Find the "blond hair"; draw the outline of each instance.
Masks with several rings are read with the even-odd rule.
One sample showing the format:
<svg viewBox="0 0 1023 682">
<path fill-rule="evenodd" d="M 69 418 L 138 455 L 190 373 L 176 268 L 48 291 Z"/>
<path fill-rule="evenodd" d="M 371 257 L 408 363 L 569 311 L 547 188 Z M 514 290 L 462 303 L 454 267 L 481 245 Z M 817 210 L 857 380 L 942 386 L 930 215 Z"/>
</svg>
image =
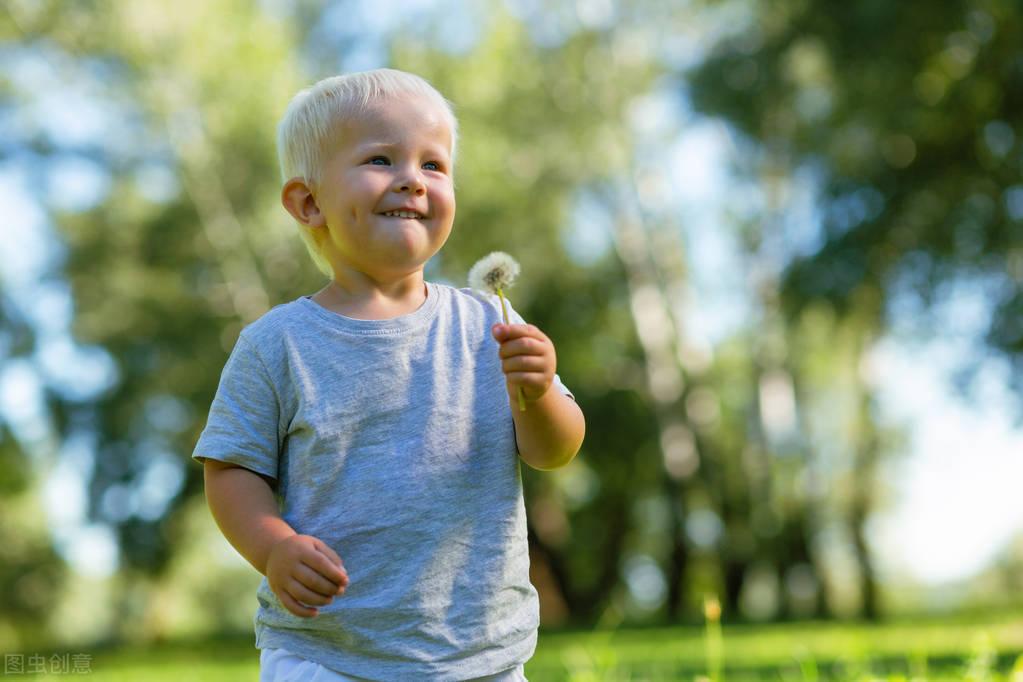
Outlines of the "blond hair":
<svg viewBox="0 0 1023 682">
<path fill-rule="evenodd" d="M 277 148 L 283 182 L 299 177 L 312 188 L 319 181 L 322 168 L 331 145 L 337 141 L 342 122 L 361 115 L 374 104 L 383 100 L 405 96 L 422 96 L 435 103 L 448 120 L 451 133 L 451 157 L 454 164 L 457 135 L 457 121 L 450 102 L 422 77 L 406 72 L 385 68 L 330 77 L 322 80 L 296 94 L 289 104 L 278 126 L 277 133 Z M 325 274 L 332 277 L 333 271 L 328 261 L 320 252 L 311 231 L 299 222 L 299 232 L 316 266 Z"/>
</svg>

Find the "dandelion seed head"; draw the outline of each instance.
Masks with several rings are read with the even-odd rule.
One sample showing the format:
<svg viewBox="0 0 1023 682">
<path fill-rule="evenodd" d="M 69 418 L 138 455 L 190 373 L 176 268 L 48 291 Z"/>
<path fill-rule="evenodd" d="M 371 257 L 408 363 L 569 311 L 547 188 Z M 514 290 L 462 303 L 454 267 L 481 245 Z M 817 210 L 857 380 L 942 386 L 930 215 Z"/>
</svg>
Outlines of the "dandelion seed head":
<svg viewBox="0 0 1023 682">
<path fill-rule="evenodd" d="M 508 254 L 503 252 L 492 252 L 478 261 L 471 269 L 469 273 L 469 284 L 474 290 L 496 294 L 500 290 L 504 291 L 511 287 L 520 271 L 520 267 L 516 260 Z"/>
</svg>

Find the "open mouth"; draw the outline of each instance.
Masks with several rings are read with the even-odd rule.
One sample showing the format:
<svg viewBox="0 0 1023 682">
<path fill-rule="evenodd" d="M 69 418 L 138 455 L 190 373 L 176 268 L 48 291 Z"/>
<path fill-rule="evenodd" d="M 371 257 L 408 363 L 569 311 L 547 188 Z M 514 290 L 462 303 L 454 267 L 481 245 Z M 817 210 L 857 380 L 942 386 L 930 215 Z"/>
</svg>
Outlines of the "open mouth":
<svg viewBox="0 0 1023 682">
<path fill-rule="evenodd" d="M 421 219 L 425 217 L 420 213 L 413 211 L 398 210 L 400 211 L 390 211 L 380 214 L 389 217 L 394 217 L 410 219 Z"/>
</svg>

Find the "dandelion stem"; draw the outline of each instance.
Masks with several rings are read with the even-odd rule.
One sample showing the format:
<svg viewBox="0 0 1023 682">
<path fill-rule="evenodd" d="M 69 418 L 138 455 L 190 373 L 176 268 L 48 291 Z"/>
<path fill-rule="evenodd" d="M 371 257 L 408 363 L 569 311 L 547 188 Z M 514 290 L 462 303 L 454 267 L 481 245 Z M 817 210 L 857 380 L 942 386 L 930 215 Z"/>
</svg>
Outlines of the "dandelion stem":
<svg viewBox="0 0 1023 682">
<path fill-rule="evenodd" d="M 502 289 L 498 286 L 497 291 L 501 304 L 504 322 L 506 325 L 510 324 L 507 308 Z M 522 388 L 518 386 L 517 394 L 518 404 L 520 412 L 524 412 L 526 408 L 524 396 Z"/>
<path fill-rule="evenodd" d="M 507 308 L 505 300 L 502 289 L 498 287 L 497 292 L 501 303 L 502 309 L 504 322 L 506 325 L 510 324 Z"/>
</svg>

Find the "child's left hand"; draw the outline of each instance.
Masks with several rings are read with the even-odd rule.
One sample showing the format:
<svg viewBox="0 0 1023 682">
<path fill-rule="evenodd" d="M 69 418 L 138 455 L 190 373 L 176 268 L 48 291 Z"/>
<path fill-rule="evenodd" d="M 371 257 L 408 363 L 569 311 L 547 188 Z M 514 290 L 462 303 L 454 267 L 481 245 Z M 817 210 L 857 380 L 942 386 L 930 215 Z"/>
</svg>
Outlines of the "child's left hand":
<svg viewBox="0 0 1023 682">
<path fill-rule="evenodd" d="M 500 345 L 499 353 L 502 360 L 502 369 L 506 377 L 507 387 L 510 398 L 514 403 L 516 399 L 516 390 L 521 387 L 526 401 L 533 402 L 541 398 L 552 385 L 556 369 L 556 355 L 553 343 L 543 332 L 533 325 L 525 324 L 497 324 L 492 327 L 492 334 Z"/>
</svg>

